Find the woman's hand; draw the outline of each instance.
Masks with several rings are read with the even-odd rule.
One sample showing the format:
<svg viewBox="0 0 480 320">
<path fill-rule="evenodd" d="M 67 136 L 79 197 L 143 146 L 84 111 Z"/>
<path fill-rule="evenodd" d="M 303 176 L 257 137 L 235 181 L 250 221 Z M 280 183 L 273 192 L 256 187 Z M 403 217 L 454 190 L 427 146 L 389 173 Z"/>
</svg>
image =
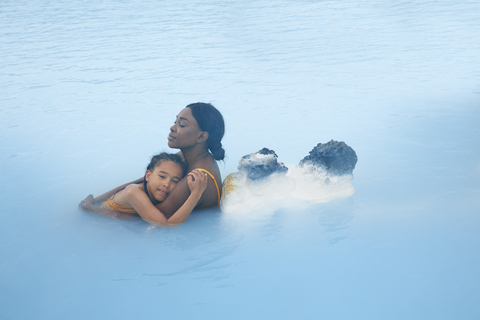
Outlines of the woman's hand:
<svg viewBox="0 0 480 320">
<path fill-rule="evenodd" d="M 206 190 L 207 186 L 208 178 L 207 174 L 199 170 L 194 170 L 187 174 L 187 176 L 188 186 L 192 194 L 196 193 L 201 195 Z"/>
<path fill-rule="evenodd" d="M 94 207 L 94 198 L 92 194 L 90 194 L 82 201 L 81 202 L 79 205 L 83 210 L 87 211 L 91 211 L 92 207 Z"/>
</svg>

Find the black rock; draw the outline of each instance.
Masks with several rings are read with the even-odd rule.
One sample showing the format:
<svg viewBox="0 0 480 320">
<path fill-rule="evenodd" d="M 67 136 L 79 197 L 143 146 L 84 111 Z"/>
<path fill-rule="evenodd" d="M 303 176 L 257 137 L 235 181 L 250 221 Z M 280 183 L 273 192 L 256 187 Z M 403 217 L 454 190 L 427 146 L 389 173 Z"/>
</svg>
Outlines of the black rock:
<svg viewBox="0 0 480 320">
<path fill-rule="evenodd" d="M 266 148 L 264 148 L 256 152 L 243 156 L 240 160 L 238 166 L 238 170 L 247 174 L 247 177 L 252 180 L 260 180 L 265 178 L 269 176 L 274 173 L 285 173 L 289 170 L 283 163 L 278 161 L 278 157 L 274 151 Z"/>
<path fill-rule="evenodd" d="M 310 151 L 309 155 L 300 161 L 299 165 L 303 167 L 309 165 L 318 168 L 322 168 L 327 171 L 328 174 L 335 175 L 339 175 L 352 174 L 357 162 L 357 156 L 354 150 L 343 142 L 331 140 L 330 142 L 324 144 L 320 143 Z"/>
</svg>

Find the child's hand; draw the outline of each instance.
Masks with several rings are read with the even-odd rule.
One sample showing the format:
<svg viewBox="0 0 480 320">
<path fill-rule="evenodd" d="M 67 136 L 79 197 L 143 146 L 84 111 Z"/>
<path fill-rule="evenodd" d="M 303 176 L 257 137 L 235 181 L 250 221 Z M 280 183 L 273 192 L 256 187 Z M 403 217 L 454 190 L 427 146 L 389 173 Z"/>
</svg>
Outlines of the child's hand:
<svg viewBox="0 0 480 320">
<path fill-rule="evenodd" d="M 203 194 L 207 186 L 208 178 L 207 174 L 201 171 L 197 170 L 193 170 L 188 174 L 187 179 L 188 185 L 191 192 L 191 193 L 195 193 L 198 192 L 199 194 Z"/>
</svg>

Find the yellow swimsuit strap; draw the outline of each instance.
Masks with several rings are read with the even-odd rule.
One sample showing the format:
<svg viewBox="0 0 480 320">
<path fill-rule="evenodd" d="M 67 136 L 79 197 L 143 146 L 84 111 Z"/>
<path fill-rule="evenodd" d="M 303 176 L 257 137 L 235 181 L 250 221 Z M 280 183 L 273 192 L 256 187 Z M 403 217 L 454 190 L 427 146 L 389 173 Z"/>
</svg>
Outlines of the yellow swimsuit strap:
<svg viewBox="0 0 480 320">
<path fill-rule="evenodd" d="M 206 170 L 201 168 L 198 168 L 193 170 L 197 170 L 202 171 L 208 174 L 213 180 L 215 184 L 217 190 L 218 198 L 218 204 L 220 204 L 220 191 L 217 183 L 214 177 L 210 172 Z"/>
<path fill-rule="evenodd" d="M 113 196 L 101 204 L 101 208 L 102 207 L 115 211 L 126 213 L 138 213 L 132 208 L 116 204 L 113 200 Z"/>
</svg>

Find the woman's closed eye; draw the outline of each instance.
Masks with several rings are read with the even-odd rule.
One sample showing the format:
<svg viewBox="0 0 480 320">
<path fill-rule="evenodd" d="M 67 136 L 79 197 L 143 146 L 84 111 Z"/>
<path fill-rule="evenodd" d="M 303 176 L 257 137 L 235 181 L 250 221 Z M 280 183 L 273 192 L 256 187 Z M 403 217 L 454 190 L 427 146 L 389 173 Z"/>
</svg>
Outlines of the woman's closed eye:
<svg viewBox="0 0 480 320">
<path fill-rule="evenodd" d="M 180 123 L 179 121 L 178 126 L 183 128 L 184 126 L 185 128 L 185 124 L 181 122 Z M 176 122 L 175 120 L 174 125 L 177 125 L 177 121 Z"/>
</svg>

